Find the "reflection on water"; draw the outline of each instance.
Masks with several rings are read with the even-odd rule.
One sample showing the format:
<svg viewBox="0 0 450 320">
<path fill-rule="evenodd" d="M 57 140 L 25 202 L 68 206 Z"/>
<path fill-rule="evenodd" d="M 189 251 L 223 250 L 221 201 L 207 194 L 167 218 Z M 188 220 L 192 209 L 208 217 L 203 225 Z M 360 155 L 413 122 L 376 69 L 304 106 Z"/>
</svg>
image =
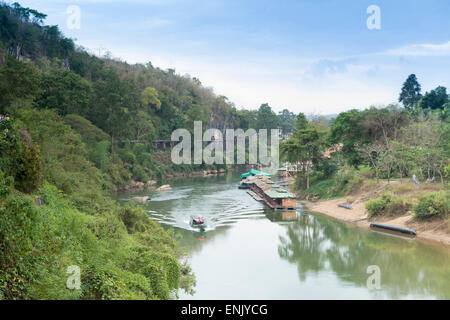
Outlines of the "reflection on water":
<svg viewBox="0 0 450 320">
<path fill-rule="evenodd" d="M 304 282 L 309 276 L 330 270 L 341 280 L 347 284 L 366 288 L 367 278 L 366 270 L 369 264 L 376 265 L 380 268 L 383 287 L 380 295 L 395 299 L 412 296 L 446 299 L 450 298 L 450 258 L 448 250 L 415 241 L 410 241 L 388 235 L 362 230 L 337 222 L 332 222 L 325 217 L 305 214 L 300 216 L 298 221 L 288 226 L 286 234 L 280 237 L 279 254 L 281 258 L 297 265 L 299 279 Z"/>
<path fill-rule="evenodd" d="M 388 298 L 398 299 L 413 298 L 427 298 L 450 299 L 450 249 L 364 230 L 317 215 L 303 212 L 274 212 L 252 198 L 243 190 L 237 189 L 238 174 L 221 177 L 183 179 L 172 183 L 173 189 L 167 192 L 150 194 L 152 200 L 144 205 L 153 219 L 158 220 L 165 227 L 175 229 L 180 235 L 180 244 L 186 247 L 190 256 L 190 262 L 197 278 L 196 294 L 192 297 L 180 293 L 180 298 L 209 299 L 369 299 Z M 366 271 L 369 265 L 378 265 L 381 271 L 381 290 L 367 289 L 366 283 L 369 276 Z M 190 214 L 204 216 L 208 226 L 206 232 L 192 229 L 189 225 Z M 128 200 L 135 194 L 121 194 L 119 199 Z"/>
</svg>

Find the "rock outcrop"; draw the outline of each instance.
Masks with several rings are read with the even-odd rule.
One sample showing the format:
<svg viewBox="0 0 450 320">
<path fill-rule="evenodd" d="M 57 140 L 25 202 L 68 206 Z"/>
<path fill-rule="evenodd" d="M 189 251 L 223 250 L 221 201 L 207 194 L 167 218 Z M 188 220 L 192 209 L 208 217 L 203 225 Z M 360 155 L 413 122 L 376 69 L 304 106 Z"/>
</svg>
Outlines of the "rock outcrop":
<svg viewBox="0 0 450 320">
<path fill-rule="evenodd" d="M 159 192 L 171 190 L 172 189 L 170 185 L 164 185 L 160 186 L 160 187 L 155 190 Z"/>
</svg>

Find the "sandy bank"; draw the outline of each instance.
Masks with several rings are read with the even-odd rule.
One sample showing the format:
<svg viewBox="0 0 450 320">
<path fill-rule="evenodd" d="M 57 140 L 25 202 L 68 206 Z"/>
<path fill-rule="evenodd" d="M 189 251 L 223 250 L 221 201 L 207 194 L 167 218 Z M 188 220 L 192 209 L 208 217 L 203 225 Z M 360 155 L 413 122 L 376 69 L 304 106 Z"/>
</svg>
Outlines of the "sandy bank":
<svg viewBox="0 0 450 320">
<path fill-rule="evenodd" d="M 407 214 L 400 216 L 377 217 L 369 218 L 365 210 L 363 201 L 360 202 L 356 201 L 352 204 L 352 209 L 347 209 L 338 207 L 338 203 L 345 203 L 345 198 L 339 198 L 341 199 L 327 200 L 323 200 L 315 202 L 305 201 L 301 202 L 306 208 L 309 211 L 320 213 L 338 220 L 353 224 L 365 228 L 370 228 L 370 223 L 375 222 L 387 224 L 400 227 L 414 229 L 417 233 L 417 239 L 441 243 L 450 248 L 450 244 L 449 221 L 438 220 L 430 221 L 414 221 L 411 214 Z"/>
</svg>

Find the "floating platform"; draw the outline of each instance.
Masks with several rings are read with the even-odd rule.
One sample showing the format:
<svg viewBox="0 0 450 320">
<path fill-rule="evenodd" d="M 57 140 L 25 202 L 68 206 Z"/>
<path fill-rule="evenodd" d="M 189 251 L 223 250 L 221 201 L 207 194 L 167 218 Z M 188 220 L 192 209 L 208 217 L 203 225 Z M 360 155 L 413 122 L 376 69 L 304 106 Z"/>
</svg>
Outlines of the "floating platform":
<svg viewBox="0 0 450 320">
<path fill-rule="evenodd" d="M 256 200 L 255 195 L 260 199 L 262 199 L 257 201 L 263 201 L 266 205 L 275 210 L 296 210 L 296 195 L 295 195 L 279 185 L 274 183 L 267 175 L 263 174 L 257 174 L 255 175 L 250 175 L 245 177 L 242 182 L 249 186 L 254 195 L 251 194 Z"/>
<path fill-rule="evenodd" d="M 257 201 L 263 201 L 263 199 L 258 195 L 254 192 L 252 191 L 247 191 L 247 193 L 251 196 Z"/>
</svg>

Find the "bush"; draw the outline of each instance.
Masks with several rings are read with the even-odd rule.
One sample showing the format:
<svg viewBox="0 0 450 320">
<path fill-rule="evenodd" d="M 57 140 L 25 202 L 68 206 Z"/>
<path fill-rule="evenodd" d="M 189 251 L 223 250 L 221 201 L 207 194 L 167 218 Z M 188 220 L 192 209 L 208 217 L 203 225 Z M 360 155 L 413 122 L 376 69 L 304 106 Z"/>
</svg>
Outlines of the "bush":
<svg viewBox="0 0 450 320">
<path fill-rule="evenodd" d="M 429 218 L 435 216 L 440 216 L 442 217 L 448 215 L 450 204 L 450 195 L 448 191 L 441 191 L 437 193 L 433 193 L 426 195 L 421 198 L 419 202 L 413 209 L 416 218 L 423 219 Z"/>
<path fill-rule="evenodd" d="M 150 179 L 149 176 L 143 167 L 139 165 L 134 165 L 132 169 L 133 179 L 137 181 L 146 182 Z"/>
<path fill-rule="evenodd" d="M 370 216 L 373 216 L 379 214 L 383 212 L 385 208 L 385 201 L 381 199 L 373 199 L 375 200 L 370 200 L 366 202 L 365 207 L 367 211 L 368 211 Z"/>
<path fill-rule="evenodd" d="M 370 216 L 381 214 L 402 214 L 406 212 L 411 208 L 411 204 L 406 200 L 402 198 L 389 194 L 383 194 L 381 198 L 368 201 L 365 205 L 366 210 L 368 211 Z"/>
<path fill-rule="evenodd" d="M 136 162 L 136 156 L 130 151 L 125 150 L 121 150 L 118 152 L 121 159 L 124 163 L 133 164 Z"/>
</svg>

